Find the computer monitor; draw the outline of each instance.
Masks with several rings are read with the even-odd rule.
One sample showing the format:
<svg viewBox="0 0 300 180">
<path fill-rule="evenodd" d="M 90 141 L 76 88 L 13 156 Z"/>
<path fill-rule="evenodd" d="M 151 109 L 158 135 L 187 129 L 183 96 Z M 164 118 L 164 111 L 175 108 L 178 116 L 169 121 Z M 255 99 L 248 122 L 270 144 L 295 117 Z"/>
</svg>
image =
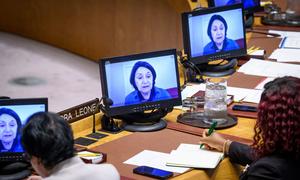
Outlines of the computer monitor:
<svg viewBox="0 0 300 180">
<path fill-rule="evenodd" d="M 241 3 L 236 5 L 219 7 L 214 8 L 202 9 L 196 11 L 188 12 L 182 14 L 182 23 L 184 47 L 185 52 L 187 55 L 189 63 L 191 63 L 200 69 L 200 71 L 203 75 L 214 76 L 222 76 L 234 73 L 234 65 L 236 64 L 236 60 L 222 66 L 218 65 L 209 66 L 208 62 L 221 59 L 225 59 L 229 60 L 241 56 L 246 55 L 246 40 L 243 13 L 243 9 Z"/>
<path fill-rule="evenodd" d="M 261 11 L 262 9 L 262 7 L 260 5 L 260 0 L 208 0 L 208 3 L 209 7 L 213 7 L 228 6 L 230 5 L 242 3 L 243 4 L 244 12 L 245 14 L 249 14 L 254 12 Z"/>
<path fill-rule="evenodd" d="M 22 128 L 27 122 L 28 117 L 37 112 L 43 112 L 48 111 L 48 102 L 47 98 L 27 98 L 25 99 L 1 99 L 0 102 L 0 162 L 10 162 L 21 161 L 25 160 L 24 157 L 24 150 L 21 144 L 21 132 Z"/>
<path fill-rule="evenodd" d="M 174 49 L 159 51 L 118 57 L 106 58 L 99 60 L 102 91 L 102 96 L 105 103 L 105 114 L 110 117 L 117 117 L 123 120 L 125 129 L 131 131 L 151 131 L 163 128 L 159 123 L 166 125 L 161 119 L 162 112 L 167 112 L 167 109 L 174 108 L 172 106 L 181 105 L 181 98 L 179 78 L 176 50 Z M 156 112 L 147 114 L 148 110 Z"/>
</svg>

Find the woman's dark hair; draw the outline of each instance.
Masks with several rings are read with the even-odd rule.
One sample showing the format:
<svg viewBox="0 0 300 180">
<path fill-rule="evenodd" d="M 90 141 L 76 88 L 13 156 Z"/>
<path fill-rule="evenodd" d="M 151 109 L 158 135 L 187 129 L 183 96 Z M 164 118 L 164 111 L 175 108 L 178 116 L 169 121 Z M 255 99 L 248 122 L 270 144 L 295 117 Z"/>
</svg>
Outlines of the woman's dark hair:
<svg viewBox="0 0 300 180">
<path fill-rule="evenodd" d="M 143 61 L 139 61 L 135 63 L 131 71 L 130 78 L 130 82 L 132 86 L 133 86 L 136 91 L 137 89 L 137 87 L 135 83 L 135 74 L 138 68 L 140 67 L 144 67 L 150 70 L 153 76 L 153 86 L 155 85 L 156 73 L 154 69 L 148 62 Z"/>
<path fill-rule="evenodd" d="M 45 168 L 49 170 L 51 169 L 60 162 L 65 160 L 74 156 L 74 145 L 73 134 L 72 130 L 67 121 L 58 115 L 54 113 L 46 112 L 38 112 L 29 117 L 28 122 L 24 127 L 22 133 L 22 143 L 24 148 L 26 152 L 29 156 L 35 156 L 40 159 Z"/>
<path fill-rule="evenodd" d="M 213 40 L 211 33 L 211 30 L 212 24 L 214 21 L 215 20 L 219 20 L 224 24 L 225 28 L 225 38 L 227 35 L 227 29 L 228 27 L 226 22 L 224 18 L 220 15 L 213 15 L 210 19 L 208 26 L 207 33 L 211 40 L 212 42 Z"/>
<path fill-rule="evenodd" d="M 16 120 L 17 124 L 17 131 L 16 138 L 15 138 L 12 146 L 11 149 L 12 150 L 14 149 L 16 145 L 17 145 L 21 130 L 22 125 L 21 120 L 17 113 L 11 109 L 5 108 L 0 108 L 0 116 L 4 114 L 10 115 L 11 116 Z M 0 143 L 0 151 L 5 148 L 2 145 L 2 143 Z"/>
<path fill-rule="evenodd" d="M 256 159 L 275 153 L 281 154 L 283 156 L 300 160 L 300 79 L 295 77 L 285 76 L 287 77 L 278 78 L 266 84 L 264 92 L 262 94 L 260 102 L 258 108 L 258 118 L 255 127 L 255 132 L 253 146 Z"/>
</svg>

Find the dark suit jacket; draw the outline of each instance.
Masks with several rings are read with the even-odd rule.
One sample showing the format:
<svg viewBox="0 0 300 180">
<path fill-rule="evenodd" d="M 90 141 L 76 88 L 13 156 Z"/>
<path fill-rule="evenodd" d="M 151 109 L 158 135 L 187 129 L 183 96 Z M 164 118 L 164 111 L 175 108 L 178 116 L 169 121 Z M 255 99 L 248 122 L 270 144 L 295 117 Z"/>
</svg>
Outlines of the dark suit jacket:
<svg viewBox="0 0 300 180">
<path fill-rule="evenodd" d="M 256 161 L 253 161 L 253 157 L 251 155 L 251 150 L 249 146 L 236 142 L 232 142 L 229 148 L 228 157 L 234 162 L 243 165 L 249 165 L 240 176 L 240 180 L 256 180 L 260 179 L 269 180 L 290 180 L 299 178 L 300 170 L 300 162 L 290 158 L 286 158 L 279 154 L 272 155 L 261 158 Z"/>
</svg>

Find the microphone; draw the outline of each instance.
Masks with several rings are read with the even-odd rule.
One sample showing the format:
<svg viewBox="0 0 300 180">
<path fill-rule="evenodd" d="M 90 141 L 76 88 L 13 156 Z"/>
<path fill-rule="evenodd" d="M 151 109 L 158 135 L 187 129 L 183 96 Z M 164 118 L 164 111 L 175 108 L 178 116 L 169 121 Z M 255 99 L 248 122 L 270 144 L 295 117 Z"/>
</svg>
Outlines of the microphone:
<svg viewBox="0 0 300 180">
<path fill-rule="evenodd" d="M 104 97 L 103 100 L 104 107 L 103 105 L 100 105 L 100 109 L 102 110 L 104 114 L 101 119 L 101 122 L 102 130 L 112 133 L 117 133 L 121 131 L 120 127 L 118 125 L 114 120 L 113 118 L 109 116 L 106 110 L 106 107 L 113 105 L 113 100 L 107 97 Z"/>
</svg>

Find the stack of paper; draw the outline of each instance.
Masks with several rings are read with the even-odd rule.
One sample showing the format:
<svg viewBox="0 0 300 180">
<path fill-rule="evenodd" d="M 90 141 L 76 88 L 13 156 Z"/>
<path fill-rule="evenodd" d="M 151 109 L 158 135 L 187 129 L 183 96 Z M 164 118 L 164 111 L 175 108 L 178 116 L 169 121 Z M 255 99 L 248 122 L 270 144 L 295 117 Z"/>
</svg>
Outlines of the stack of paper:
<svg viewBox="0 0 300 180">
<path fill-rule="evenodd" d="M 279 62 L 300 62 L 300 49 L 290 49 L 284 48 L 282 49 L 277 49 L 273 51 L 269 58 L 272 59 L 276 59 L 278 63 Z"/>
<path fill-rule="evenodd" d="M 177 149 L 172 151 L 171 154 L 167 160 L 166 164 L 169 166 L 185 167 L 200 168 L 215 168 L 218 164 L 223 158 L 223 153 L 211 151 L 210 150 L 200 149 L 200 145 L 190 144 L 180 144 L 180 145 Z"/>
<path fill-rule="evenodd" d="M 263 60 L 255 59 L 251 58 L 249 61 L 241 66 L 238 71 L 246 74 L 253 75 L 269 77 L 273 77 L 292 76 L 300 78 L 300 65 L 283 63 L 267 61 Z"/>
<path fill-rule="evenodd" d="M 155 151 L 147 150 L 143 150 L 143 151 L 135 155 L 124 162 L 125 164 L 129 164 L 139 166 L 147 166 L 156 168 L 160 169 L 177 173 L 183 173 L 189 170 L 189 168 L 181 167 L 175 167 L 167 166 L 166 164 L 166 160 L 169 158 L 170 154 L 168 153 L 164 153 Z"/>
</svg>

